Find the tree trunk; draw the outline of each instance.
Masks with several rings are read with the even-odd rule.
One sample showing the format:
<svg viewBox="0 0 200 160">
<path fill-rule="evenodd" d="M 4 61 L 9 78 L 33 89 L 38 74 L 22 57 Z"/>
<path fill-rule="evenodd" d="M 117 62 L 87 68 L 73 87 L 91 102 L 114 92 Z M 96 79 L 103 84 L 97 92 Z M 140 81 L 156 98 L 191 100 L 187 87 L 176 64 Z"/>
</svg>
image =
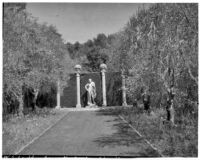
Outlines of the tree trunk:
<svg viewBox="0 0 200 160">
<path fill-rule="evenodd" d="M 37 98 L 39 91 L 38 89 L 34 89 L 34 109 L 33 107 L 32 111 L 36 111 L 35 110 L 37 106 L 36 104 Z"/>
<path fill-rule="evenodd" d="M 175 113 L 174 108 L 174 98 L 175 94 L 174 91 L 174 87 L 173 86 L 171 87 L 170 88 L 168 92 L 168 97 L 166 110 L 167 112 L 167 120 L 173 123 L 171 124 L 174 124 Z"/>
<path fill-rule="evenodd" d="M 174 113 L 174 108 L 173 101 L 172 99 L 170 104 L 168 104 L 169 106 L 167 108 L 167 120 L 173 123 L 171 124 L 174 124 L 174 118 L 175 114 Z"/>
<path fill-rule="evenodd" d="M 24 99 L 23 92 L 22 92 L 19 97 L 18 99 L 19 103 L 19 107 L 18 114 L 19 116 L 23 116 L 24 104 Z"/>
<path fill-rule="evenodd" d="M 174 126 L 174 122 L 175 114 L 173 102 L 172 103 L 170 107 L 170 112 L 171 116 L 170 120 Z"/>
</svg>

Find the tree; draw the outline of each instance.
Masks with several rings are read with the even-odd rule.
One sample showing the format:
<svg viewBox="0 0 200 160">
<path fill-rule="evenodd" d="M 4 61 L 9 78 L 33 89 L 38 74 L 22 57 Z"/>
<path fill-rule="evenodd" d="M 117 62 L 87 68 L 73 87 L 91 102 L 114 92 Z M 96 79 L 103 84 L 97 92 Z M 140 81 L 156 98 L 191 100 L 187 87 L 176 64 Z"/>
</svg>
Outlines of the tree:
<svg viewBox="0 0 200 160">
<path fill-rule="evenodd" d="M 4 13 L 3 36 L 3 44 L 4 48 L 3 52 L 4 59 L 3 63 L 4 93 L 8 94 L 17 98 L 20 103 L 19 108 L 20 115 L 22 114 L 23 108 L 23 88 L 25 87 L 33 89 L 35 97 L 34 96 L 35 106 L 38 93 L 40 88 L 44 83 L 49 82 L 55 83 L 59 80 L 64 84 L 66 84 L 66 78 L 68 74 L 72 67 L 71 59 L 68 56 L 66 60 L 66 51 L 67 51 L 60 34 L 56 32 L 58 31 L 52 26 L 42 25 L 38 23 L 35 19 L 28 14 L 25 9 L 19 10 L 19 5 L 14 5 L 10 6 L 5 4 L 4 7 Z M 67 68 L 66 67 L 65 62 L 69 62 Z M 5 98 L 5 102 L 7 101 Z"/>
<path fill-rule="evenodd" d="M 155 97 L 152 105 L 156 106 L 160 106 L 162 100 L 164 95 L 168 95 L 170 103 L 172 104 L 170 108 L 174 108 L 175 105 L 184 106 L 184 102 L 180 99 L 187 99 L 187 103 L 191 101 L 197 102 L 197 90 L 195 90 L 195 85 L 197 89 L 198 75 L 198 51 L 197 38 L 198 32 L 197 28 L 198 24 L 198 18 L 197 14 L 198 10 L 197 4 L 156 4 L 147 9 L 140 9 L 136 15 L 132 16 L 124 30 L 120 32 L 120 42 L 117 49 L 120 51 L 115 53 L 110 62 L 110 66 L 120 67 L 123 63 L 123 68 L 127 68 L 131 76 L 128 77 L 127 82 L 129 87 L 128 96 L 133 96 L 138 90 L 138 88 L 146 87 L 150 88 L 151 94 Z M 192 96 L 187 95 L 192 92 Z M 182 84 L 187 84 L 187 87 Z M 174 96 L 170 95 L 174 94 Z"/>
<path fill-rule="evenodd" d="M 97 47 L 98 46 L 102 48 L 106 48 L 107 46 L 107 39 L 106 35 L 102 33 L 103 34 L 99 34 L 98 33 L 97 38 L 94 39 L 94 43 Z"/>
<path fill-rule="evenodd" d="M 28 71 L 28 68 L 26 68 L 24 63 L 25 55 L 21 54 L 26 51 L 23 45 L 25 41 L 25 40 L 23 32 L 24 27 L 23 24 L 25 23 L 26 15 L 24 8 L 17 4 L 8 4 L 4 3 L 4 7 L 3 10 L 4 14 L 3 25 L 3 83 L 4 97 L 6 97 L 6 95 L 17 98 L 20 103 L 19 109 L 21 114 L 23 107 L 23 99 L 22 95 L 23 91 L 22 88 L 25 75 Z M 4 99 L 4 104 L 9 105 L 9 99 Z"/>
</svg>

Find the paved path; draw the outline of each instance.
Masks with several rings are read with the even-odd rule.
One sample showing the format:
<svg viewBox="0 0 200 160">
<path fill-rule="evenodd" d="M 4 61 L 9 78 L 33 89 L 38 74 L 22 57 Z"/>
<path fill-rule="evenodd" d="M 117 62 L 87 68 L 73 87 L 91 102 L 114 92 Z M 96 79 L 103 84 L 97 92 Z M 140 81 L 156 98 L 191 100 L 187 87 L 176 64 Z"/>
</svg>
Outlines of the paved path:
<svg viewBox="0 0 200 160">
<path fill-rule="evenodd" d="M 117 116 L 112 113 L 112 110 L 102 110 L 98 111 L 86 111 L 72 112 L 68 113 L 65 117 L 49 130 L 21 152 L 20 151 L 19 155 L 54 155 L 77 156 L 116 156 L 149 157 L 158 157 L 159 155 L 148 145 L 125 123 Z"/>
</svg>

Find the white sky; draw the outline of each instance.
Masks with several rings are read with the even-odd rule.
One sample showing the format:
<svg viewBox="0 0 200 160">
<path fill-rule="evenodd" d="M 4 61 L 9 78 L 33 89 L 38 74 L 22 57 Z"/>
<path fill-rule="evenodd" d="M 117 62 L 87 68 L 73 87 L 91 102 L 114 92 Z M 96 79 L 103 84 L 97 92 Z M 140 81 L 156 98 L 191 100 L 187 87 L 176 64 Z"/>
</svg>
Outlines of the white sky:
<svg viewBox="0 0 200 160">
<path fill-rule="evenodd" d="M 27 3 L 27 9 L 34 17 L 38 17 L 39 22 L 46 22 L 53 25 L 57 28 L 58 32 L 62 34 L 62 38 L 67 42 L 73 43 L 77 41 L 81 42 L 81 43 L 86 41 L 89 39 L 93 39 L 98 33 L 111 34 L 116 32 L 123 28 L 128 21 L 131 16 L 136 13 L 138 6 L 142 7 L 143 4 L 133 3 L 123 3 L 125 4 L 119 3 Z M 145 8 L 149 4 L 144 4 Z"/>
</svg>

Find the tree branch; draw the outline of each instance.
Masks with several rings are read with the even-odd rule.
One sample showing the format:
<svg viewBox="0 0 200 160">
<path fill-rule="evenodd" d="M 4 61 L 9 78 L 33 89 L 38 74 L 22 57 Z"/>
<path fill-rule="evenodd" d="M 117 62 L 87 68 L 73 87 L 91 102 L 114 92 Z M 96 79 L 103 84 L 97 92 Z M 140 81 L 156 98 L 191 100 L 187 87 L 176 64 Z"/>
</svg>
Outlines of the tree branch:
<svg viewBox="0 0 200 160">
<path fill-rule="evenodd" d="M 198 78 L 193 76 L 192 71 L 191 73 L 191 68 L 189 67 L 189 63 L 187 66 L 190 77 L 194 80 L 197 85 L 198 85 Z"/>
</svg>

